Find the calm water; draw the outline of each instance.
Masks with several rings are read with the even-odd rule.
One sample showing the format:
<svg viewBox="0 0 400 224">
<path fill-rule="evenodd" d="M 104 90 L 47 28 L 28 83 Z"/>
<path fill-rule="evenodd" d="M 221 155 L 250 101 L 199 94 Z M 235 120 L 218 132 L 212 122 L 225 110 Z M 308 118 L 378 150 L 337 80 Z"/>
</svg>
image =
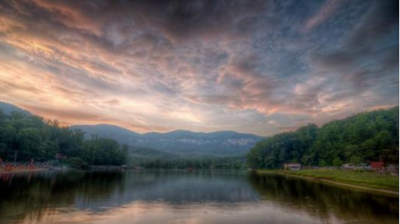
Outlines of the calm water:
<svg viewBox="0 0 400 224">
<path fill-rule="evenodd" d="M 398 199 L 350 190 L 298 179 L 272 175 L 257 176 L 244 173 L 228 172 L 214 172 L 208 171 L 188 173 L 184 171 L 144 172 L 128 171 L 124 172 L 64 173 L 50 172 L 30 174 L 0 174 L 0 223 L 35 223 L 58 224 L 62 223 L 131 224 L 151 224 L 155 223 L 168 224 L 249 224 L 269 223 L 271 224 L 354 223 L 366 224 L 371 223 L 399 223 L 399 208 Z"/>
</svg>

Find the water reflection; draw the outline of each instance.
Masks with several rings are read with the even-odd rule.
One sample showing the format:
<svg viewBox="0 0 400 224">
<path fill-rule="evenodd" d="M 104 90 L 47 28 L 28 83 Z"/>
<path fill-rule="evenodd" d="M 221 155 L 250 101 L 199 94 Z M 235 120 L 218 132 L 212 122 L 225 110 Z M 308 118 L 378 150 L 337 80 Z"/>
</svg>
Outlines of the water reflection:
<svg viewBox="0 0 400 224">
<path fill-rule="evenodd" d="M 368 223 L 383 223 L 398 222 L 399 209 L 398 198 L 386 197 L 374 194 L 370 194 L 363 192 L 346 189 L 291 177 L 276 175 L 252 175 L 249 179 L 252 185 L 260 194 L 265 200 L 273 202 L 277 206 L 294 211 L 303 211 L 327 221 L 331 219 L 332 215 L 336 216 L 341 219 L 346 220 L 351 223 L 366 223 L 362 220 L 368 220 Z"/>
<path fill-rule="evenodd" d="M 61 173 L 51 172 L 28 174 L 0 174 L 0 223 L 144 223 L 148 224 L 155 223 L 288 223 L 398 223 L 398 198 L 393 198 L 369 194 L 287 177 L 270 175 L 259 176 L 233 172 L 198 172 L 194 173 L 180 172 L 128 172 Z"/>
</svg>

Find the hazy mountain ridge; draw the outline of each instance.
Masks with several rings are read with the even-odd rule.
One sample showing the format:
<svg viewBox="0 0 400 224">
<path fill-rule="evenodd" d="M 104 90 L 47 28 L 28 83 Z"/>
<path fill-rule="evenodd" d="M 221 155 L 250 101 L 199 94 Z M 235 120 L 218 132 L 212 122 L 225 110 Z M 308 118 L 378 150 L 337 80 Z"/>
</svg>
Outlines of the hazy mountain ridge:
<svg viewBox="0 0 400 224">
<path fill-rule="evenodd" d="M 28 111 L 23 109 L 9 103 L 0 101 L 0 109 L 4 112 L 2 113 L 9 114 L 15 111 L 16 112 L 25 113 L 23 114 L 33 115 Z"/>
<path fill-rule="evenodd" d="M 185 131 L 186 130 L 180 130 L 164 133 L 158 133 L 154 132 L 142 134 L 137 133 L 118 126 L 101 124 L 99 125 L 79 125 L 71 126 L 71 128 L 83 130 L 86 134 L 86 138 L 92 135 L 98 135 L 102 137 L 108 137 L 113 138 L 122 144 L 126 144 L 133 147 L 140 147 L 149 148 L 169 153 L 178 154 L 187 156 L 191 154 L 202 155 L 223 156 L 242 155 L 249 151 L 249 149 L 257 143 L 262 137 L 250 134 L 244 134 L 231 131 L 221 131 L 209 133 Z"/>
<path fill-rule="evenodd" d="M 85 132 L 85 137 L 89 139 L 93 135 L 115 139 L 121 144 L 126 144 L 130 146 L 131 152 L 136 158 L 144 157 L 148 158 L 153 157 L 163 159 L 167 158 L 188 157 L 199 157 L 218 156 L 218 157 L 243 155 L 249 151 L 257 142 L 263 139 L 263 137 L 251 134 L 238 133 L 233 131 L 220 131 L 209 133 L 199 132 L 195 132 L 184 130 L 177 130 L 165 133 L 150 132 L 143 134 L 137 133 L 118 126 L 106 124 L 100 124 L 96 125 L 78 125 L 70 126 L 71 129 L 79 129 Z M 0 102 L 0 108 L 4 113 L 8 114 L 14 111 L 25 113 L 32 115 L 31 113 L 18 107 L 8 103 Z"/>
</svg>

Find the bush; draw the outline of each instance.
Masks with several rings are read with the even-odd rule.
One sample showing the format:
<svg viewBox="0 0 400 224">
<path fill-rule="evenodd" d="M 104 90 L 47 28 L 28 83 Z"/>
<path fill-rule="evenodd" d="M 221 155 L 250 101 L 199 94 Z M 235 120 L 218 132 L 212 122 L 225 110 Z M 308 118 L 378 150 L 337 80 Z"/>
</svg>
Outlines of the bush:
<svg viewBox="0 0 400 224">
<path fill-rule="evenodd" d="M 89 167 L 88 163 L 81 158 L 77 157 L 71 157 L 66 160 L 66 162 L 70 167 L 78 169 L 87 169 Z"/>
<path fill-rule="evenodd" d="M 338 158 L 335 158 L 333 161 L 333 165 L 336 166 L 342 166 L 343 162 Z"/>
</svg>

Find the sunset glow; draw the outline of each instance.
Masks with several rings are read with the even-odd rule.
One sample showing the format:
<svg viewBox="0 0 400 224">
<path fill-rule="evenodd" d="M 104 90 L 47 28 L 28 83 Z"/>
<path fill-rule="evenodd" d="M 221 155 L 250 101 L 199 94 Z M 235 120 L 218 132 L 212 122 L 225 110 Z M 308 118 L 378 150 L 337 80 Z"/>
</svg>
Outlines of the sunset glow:
<svg viewBox="0 0 400 224">
<path fill-rule="evenodd" d="M 399 97 L 398 91 L 399 85 L 398 62 L 399 56 L 398 1 L 335 0 L 315 1 L 65 1 L 30 0 L 22 1 L 6 0 L 0 2 L 0 101 L 11 103 L 47 119 L 56 119 L 65 125 L 107 123 L 121 126 L 137 132 L 163 132 L 181 129 L 206 132 L 224 130 L 253 133 L 265 136 L 294 129 L 308 123 L 322 124 L 333 119 L 342 118 L 358 112 L 398 105 Z"/>
</svg>

